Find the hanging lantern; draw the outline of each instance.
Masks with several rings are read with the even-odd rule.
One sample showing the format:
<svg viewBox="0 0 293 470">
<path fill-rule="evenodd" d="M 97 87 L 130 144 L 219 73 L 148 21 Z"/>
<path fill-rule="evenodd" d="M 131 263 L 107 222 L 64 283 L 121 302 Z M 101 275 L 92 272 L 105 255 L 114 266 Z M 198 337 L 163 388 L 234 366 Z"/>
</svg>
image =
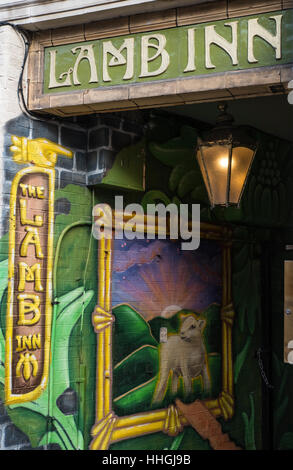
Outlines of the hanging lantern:
<svg viewBox="0 0 293 470">
<path fill-rule="evenodd" d="M 218 107 L 220 113 L 215 127 L 203 135 L 203 138 L 198 138 L 197 154 L 197 158 L 212 207 L 219 205 L 227 206 L 234 205 L 239 206 L 250 168 L 257 149 L 257 144 L 245 131 L 245 127 L 241 126 L 237 127 L 233 125 L 234 118 L 226 112 L 227 105 L 222 103 Z"/>
</svg>

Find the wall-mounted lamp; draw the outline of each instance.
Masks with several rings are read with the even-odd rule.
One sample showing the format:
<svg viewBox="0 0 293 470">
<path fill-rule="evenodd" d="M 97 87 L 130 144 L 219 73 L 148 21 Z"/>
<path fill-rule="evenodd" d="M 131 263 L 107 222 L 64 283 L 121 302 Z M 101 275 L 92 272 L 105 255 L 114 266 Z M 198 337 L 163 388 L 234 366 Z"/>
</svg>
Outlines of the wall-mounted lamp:
<svg viewBox="0 0 293 470">
<path fill-rule="evenodd" d="M 197 158 L 207 190 L 210 201 L 212 207 L 219 205 L 227 206 L 234 205 L 239 205 L 251 165 L 256 152 L 257 146 L 256 142 L 245 132 L 245 127 L 237 127 L 233 125 L 234 118 L 226 112 L 227 105 L 222 103 L 217 106 L 220 112 L 215 127 L 207 132 L 198 141 L 197 152 Z"/>
</svg>

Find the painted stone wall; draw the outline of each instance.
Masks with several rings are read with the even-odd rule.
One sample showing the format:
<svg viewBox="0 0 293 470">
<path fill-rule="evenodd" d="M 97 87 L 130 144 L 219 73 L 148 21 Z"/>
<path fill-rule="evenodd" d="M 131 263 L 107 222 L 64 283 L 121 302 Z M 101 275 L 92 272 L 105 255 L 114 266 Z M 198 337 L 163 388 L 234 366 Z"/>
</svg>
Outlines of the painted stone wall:
<svg viewBox="0 0 293 470">
<path fill-rule="evenodd" d="M 266 255 L 265 245 L 274 243 L 276 233 L 281 235 L 291 214 L 292 145 L 251 128 L 251 134 L 261 142 L 240 210 L 231 208 L 210 210 L 198 168 L 194 166 L 193 149 L 199 131 L 183 120 L 138 113 L 119 113 L 114 115 L 97 116 L 47 123 L 34 122 L 22 115 L 8 122 L 5 129 L 3 156 L 5 179 L 2 208 L 3 235 L 0 241 L 0 335 L 1 448 L 45 448 L 80 449 L 109 447 L 113 449 L 205 449 L 239 447 L 245 449 L 260 449 L 264 447 L 262 428 L 266 418 L 263 403 L 267 392 L 263 387 L 256 352 L 264 344 L 267 309 L 263 259 Z M 38 362 L 37 351 L 43 348 L 42 332 L 34 329 L 38 312 L 42 312 L 42 303 L 22 303 L 22 322 L 8 316 L 9 292 L 38 296 L 42 290 L 37 284 L 37 267 L 33 274 L 27 269 L 22 279 L 16 268 L 15 285 L 8 274 L 9 239 L 14 229 L 8 205 L 17 186 L 11 182 L 20 170 L 37 167 L 40 174 L 53 170 L 51 164 L 56 157 L 54 190 L 46 194 L 46 183 L 34 180 L 19 182 L 28 186 L 17 188 L 15 220 L 20 234 L 20 227 L 40 228 L 51 210 L 39 210 L 38 203 L 54 194 L 54 207 L 51 211 L 54 227 L 50 308 L 52 357 L 37 370 L 48 368 L 46 387 L 32 400 L 25 400 L 23 387 L 16 387 L 17 381 L 5 384 L 4 365 L 10 360 L 20 379 L 27 385 L 34 376 L 34 358 Z M 203 239 L 199 250 L 188 256 L 174 243 L 160 241 L 116 240 L 114 246 L 98 245 L 91 235 L 91 207 L 98 202 L 114 203 L 114 194 L 123 194 L 126 203 L 138 202 L 145 206 L 150 202 L 200 203 L 202 222 L 216 224 L 220 231 Z M 177 341 L 183 329 L 201 344 L 200 367 L 194 371 L 195 379 L 190 386 L 180 364 L 172 378 L 163 374 L 164 352 L 169 341 Z M 45 246 L 39 230 L 28 240 L 25 234 L 19 239 L 16 251 L 29 266 L 27 255 Z M 291 423 L 285 423 L 279 432 L 282 443 L 276 438 L 276 447 L 287 445 Z M 276 395 L 278 413 L 285 417 L 286 399 Z M 189 418 L 192 410 L 199 418 L 207 413 L 200 428 Z M 202 431 L 208 422 L 215 431 L 216 439 Z M 12 339 L 15 355 L 9 355 L 5 336 Z M 225 222 L 232 228 L 229 236 L 220 228 Z M 40 275 L 40 283 L 46 293 L 46 276 Z M 136 426 L 126 426 L 129 415 L 135 420 Z M 139 435 L 137 424 L 146 426 L 146 431 Z M 12 402 L 4 404 L 9 389 Z M 141 182 L 142 171 L 146 177 L 146 188 Z M 40 160 L 39 148 L 48 160 Z M 33 261 L 42 267 L 43 257 Z M 131 168 L 132 180 L 125 165 Z"/>
<path fill-rule="evenodd" d="M 68 120 L 61 122 L 46 122 L 30 119 L 24 115 L 20 115 L 6 123 L 2 156 L 4 181 L 1 207 L 2 211 L 1 266 L 2 297 L 1 318 L 1 421 L 0 446 L 4 449 L 31 448 L 31 446 L 45 449 L 59 447 L 59 442 L 51 445 L 49 440 L 51 421 L 49 407 L 42 408 L 51 392 L 50 385 L 41 398 L 41 403 L 35 408 L 27 404 L 21 407 L 22 411 L 16 406 L 3 406 L 4 392 L 5 335 L 6 323 L 5 304 L 7 304 L 7 267 L 9 229 L 11 221 L 9 217 L 9 205 L 13 186 L 12 182 L 18 172 L 28 167 L 33 168 L 33 162 L 14 158 L 10 147 L 15 143 L 15 137 L 37 143 L 39 139 L 56 144 L 62 149 L 69 148 L 72 153 L 71 159 L 60 153 L 55 165 L 53 212 L 54 239 L 53 246 L 56 260 L 53 264 L 54 278 L 53 284 L 54 295 L 58 298 L 65 294 L 67 306 L 75 300 L 77 309 L 91 300 L 96 289 L 96 255 L 92 254 L 94 247 L 90 241 L 91 225 L 91 208 L 94 199 L 90 180 L 99 179 L 113 163 L 114 153 L 124 145 L 134 142 L 137 137 L 138 123 L 126 116 L 107 116 L 103 118 L 94 117 L 90 119 Z M 66 372 L 63 384 L 57 387 L 55 400 L 63 411 L 57 408 L 61 416 L 69 416 L 65 422 L 65 429 L 68 424 L 76 429 L 73 416 L 77 414 L 78 408 L 76 386 L 79 392 L 79 399 L 85 386 L 85 380 L 91 384 L 92 390 L 95 376 L 95 363 L 88 367 L 81 380 L 82 359 L 75 357 L 68 358 L 69 339 L 75 326 L 79 343 L 81 338 L 77 325 L 83 312 L 76 312 L 71 328 L 65 315 L 65 326 L 58 324 L 58 331 L 62 330 L 61 338 L 55 341 L 65 341 L 64 334 L 67 328 L 67 346 L 63 360 L 79 364 L 76 379 L 84 382 L 72 382 Z M 20 193 L 17 198 L 26 201 L 26 223 L 35 227 L 34 220 L 36 213 L 29 208 L 30 201 L 42 201 L 35 194 L 46 182 L 32 179 L 19 182 L 27 185 L 26 194 Z M 19 350 L 24 347 L 23 338 L 38 337 L 37 332 L 30 331 L 18 334 L 22 339 L 17 339 Z M 83 446 L 76 431 L 69 439 L 74 441 L 74 447 Z M 93 418 L 87 416 L 88 411 L 81 414 L 78 419 L 86 421 Z M 90 292 L 83 297 L 83 284 L 89 284 L 86 289 Z M 27 350 L 35 351 L 39 348 L 26 344 Z M 43 285 L 46 276 L 42 273 L 40 277 Z M 31 417 L 30 425 L 28 425 L 27 416 Z M 72 260 L 73 264 L 68 264 L 68 257 Z M 88 336 L 85 347 L 89 347 Z M 48 436 L 40 442 L 42 435 Z M 57 314 L 53 307 L 53 317 Z M 23 257 L 21 261 L 28 261 Z M 92 329 L 90 321 L 88 327 Z"/>
</svg>

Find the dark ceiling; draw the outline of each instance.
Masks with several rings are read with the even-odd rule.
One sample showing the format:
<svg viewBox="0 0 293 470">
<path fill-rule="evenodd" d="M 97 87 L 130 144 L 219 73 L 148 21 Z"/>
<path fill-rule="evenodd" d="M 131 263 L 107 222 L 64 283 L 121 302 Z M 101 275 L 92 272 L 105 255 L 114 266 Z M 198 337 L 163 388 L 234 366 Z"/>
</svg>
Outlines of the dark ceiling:
<svg viewBox="0 0 293 470">
<path fill-rule="evenodd" d="M 289 140 L 293 142 L 293 105 L 289 104 L 287 95 L 276 95 L 245 99 L 231 100 L 227 101 L 228 107 L 228 112 L 234 116 L 235 124 L 248 125 L 259 129 L 267 133 Z M 214 124 L 218 114 L 217 103 L 212 102 L 203 103 L 164 108 L 164 110 L 173 114 L 178 114 L 189 117 L 212 124 Z"/>
</svg>

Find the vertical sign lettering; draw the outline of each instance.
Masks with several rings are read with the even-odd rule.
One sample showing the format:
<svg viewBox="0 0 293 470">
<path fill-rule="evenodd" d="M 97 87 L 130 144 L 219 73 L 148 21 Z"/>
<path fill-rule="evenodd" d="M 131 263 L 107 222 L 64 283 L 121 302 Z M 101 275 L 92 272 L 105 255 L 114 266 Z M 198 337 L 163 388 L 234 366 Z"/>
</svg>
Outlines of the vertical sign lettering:
<svg viewBox="0 0 293 470">
<path fill-rule="evenodd" d="M 58 153 L 71 157 L 72 153 L 68 150 L 44 139 L 30 140 L 13 136 L 12 140 L 14 144 L 11 148 L 14 160 L 19 163 L 31 163 L 32 165 L 19 171 L 13 180 L 10 201 L 9 258 L 6 336 L 6 358 L 5 397 L 7 405 L 36 399 L 46 387 L 49 371 L 52 306 L 52 277 L 54 205 L 54 188 L 55 172 L 54 167 Z"/>
</svg>

